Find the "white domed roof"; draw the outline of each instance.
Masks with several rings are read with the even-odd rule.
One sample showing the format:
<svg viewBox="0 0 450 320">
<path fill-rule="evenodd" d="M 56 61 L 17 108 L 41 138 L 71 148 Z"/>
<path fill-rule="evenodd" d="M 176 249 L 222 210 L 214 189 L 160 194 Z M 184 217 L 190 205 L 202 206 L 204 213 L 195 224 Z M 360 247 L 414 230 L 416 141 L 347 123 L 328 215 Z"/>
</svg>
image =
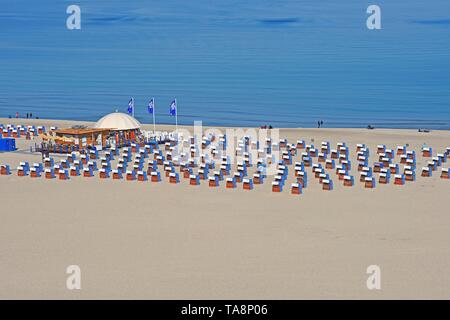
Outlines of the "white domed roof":
<svg viewBox="0 0 450 320">
<path fill-rule="evenodd" d="M 110 129 L 123 130 L 128 130 L 139 129 L 141 125 L 135 118 L 123 113 L 116 112 L 107 115 L 98 120 L 94 126 L 94 128 Z"/>
</svg>

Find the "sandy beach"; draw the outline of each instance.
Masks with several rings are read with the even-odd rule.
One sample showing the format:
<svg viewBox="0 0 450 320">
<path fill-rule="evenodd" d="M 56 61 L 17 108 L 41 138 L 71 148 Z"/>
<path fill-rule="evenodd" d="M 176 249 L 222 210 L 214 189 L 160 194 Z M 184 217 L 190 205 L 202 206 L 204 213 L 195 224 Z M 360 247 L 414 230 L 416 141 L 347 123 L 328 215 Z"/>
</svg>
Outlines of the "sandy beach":
<svg viewBox="0 0 450 320">
<path fill-rule="evenodd" d="M 66 181 L 18 177 L 15 172 L 8 176 L 0 176 L 1 211 L 0 236 L 0 299 L 290 299 L 450 299 L 450 210 L 449 201 L 450 181 L 439 178 L 438 171 L 430 178 L 420 177 L 420 169 L 429 159 L 422 158 L 421 147 L 424 142 L 438 153 L 450 146 L 450 131 L 435 131 L 420 133 L 415 130 L 377 129 L 323 129 L 280 129 L 280 138 L 287 138 L 291 144 L 301 139 L 320 147 L 321 141 L 329 141 L 333 148 L 339 141 L 349 145 L 351 162 L 356 164 L 355 144 L 364 143 L 371 150 L 370 165 L 376 158 L 376 146 L 381 143 L 394 150 L 399 145 L 409 144 L 408 150 L 415 150 L 417 154 L 417 180 L 403 186 L 379 185 L 369 191 L 360 181 L 355 164 L 351 171 L 355 178 L 355 187 L 344 187 L 332 170 L 328 170 L 335 183 L 333 192 L 323 191 L 318 181 L 312 177 L 308 186 L 300 196 L 291 195 L 288 187 L 281 193 L 271 193 L 270 178 L 250 191 L 243 190 L 240 183 L 236 189 L 211 188 L 205 183 L 192 187 L 183 177 L 178 185 L 171 185 L 164 176 L 160 183 L 76 177 Z M 41 154 L 31 154 L 28 147 L 41 139 L 30 140 L 16 139 L 18 151 L 0 154 L 0 164 L 9 164 L 14 170 L 20 161 L 41 162 Z M 0 119 L 0 123 L 66 126 L 93 123 L 53 120 Z M 79 264 L 82 272 L 82 290 L 66 289 L 66 267 Z M 366 269 L 370 264 L 381 267 L 381 290 L 368 290 Z M 171 126 L 158 125 L 157 130 L 170 130 Z M 290 167 L 288 185 L 294 180 Z M 144 129 L 150 129 L 153 125 L 143 125 Z"/>
</svg>

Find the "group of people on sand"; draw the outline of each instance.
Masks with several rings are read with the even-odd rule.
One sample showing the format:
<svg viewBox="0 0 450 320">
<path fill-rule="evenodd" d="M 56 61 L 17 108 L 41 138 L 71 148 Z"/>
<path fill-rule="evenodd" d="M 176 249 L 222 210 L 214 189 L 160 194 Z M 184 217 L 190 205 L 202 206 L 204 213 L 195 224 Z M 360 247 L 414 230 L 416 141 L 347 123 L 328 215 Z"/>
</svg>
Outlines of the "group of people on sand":
<svg viewBox="0 0 450 320">
<path fill-rule="evenodd" d="M 33 114 L 31 113 L 26 113 L 26 119 L 31 119 L 33 118 Z M 16 119 L 20 117 L 20 115 L 18 111 L 17 113 L 16 111 L 15 116 Z M 12 118 L 10 114 L 9 116 L 10 120 Z M 35 118 L 38 119 L 40 118 L 36 116 Z"/>
<path fill-rule="evenodd" d="M 324 127 L 323 126 L 324 123 L 323 120 L 319 120 L 318 123 L 318 128 Z"/>
</svg>

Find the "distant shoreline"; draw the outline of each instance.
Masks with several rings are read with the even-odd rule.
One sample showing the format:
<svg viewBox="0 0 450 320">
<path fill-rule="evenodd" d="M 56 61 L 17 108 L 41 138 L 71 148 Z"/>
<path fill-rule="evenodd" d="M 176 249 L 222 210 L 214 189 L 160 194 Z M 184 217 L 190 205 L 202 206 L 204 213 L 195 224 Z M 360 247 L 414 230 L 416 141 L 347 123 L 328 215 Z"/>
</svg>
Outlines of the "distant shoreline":
<svg viewBox="0 0 450 320">
<path fill-rule="evenodd" d="M 91 120 L 79 120 L 55 118 L 21 118 L 23 117 L 16 118 L 0 117 L 0 123 L 5 125 L 9 123 L 14 124 L 24 124 L 28 123 L 32 124 L 58 122 L 68 126 L 69 122 L 72 125 L 92 125 L 97 121 Z M 450 126 L 440 126 L 440 124 L 436 124 L 431 126 L 424 125 L 419 127 L 393 126 L 378 126 L 375 124 L 371 124 L 374 128 L 374 130 L 412 130 L 417 131 L 420 129 L 428 129 L 432 131 L 450 131 Z M 238 125 L 217 125 L 203 124 L 203 127 L 228 128 L 260 128 L 260 126 L 270 125 L 270 123 L 262 123 L 258 126 L 250 126 L 246 125 L 242 126 Z M 321 129 L 361 129 L 370 130 L 365 126 L 337 126 L 327 125 L 328 122 L 324 122 L 324 126 L 320 128 Z M 279 127 L 272 125 L 273 129 L 281 129 L 285 130 L 294 129 L 319 129 L 315 126 Z M 145 129 L 153 129 L 153 123 L 149 122 L 143 122 L 137 117 L 136 117 L 141 123 Z M 160 127 L 165 127 L 170 128 L 175 126 L 175 124 L 160 122 L 155 124 Z M 194 127 L 194 121 L 190 124 L 184 124 L 179 122 L 179 127 Z M 334 122 L 330 121 L 331 125 Z"/>
<path fill-rule="evenodd" d="M 368 133 L 391 134 L 398 133 L 417 134 L 426 137 L 434 132 L 446 135 L 450 133 L 450 129 L 430 129 L 430 133 L 420 132 L 415 128 L 377 128 L 370 130 L 366 128 L 356 127 L 324 127 L 320 128 L 314 127 L 294 127 L 296 128 L 286 127 L 281 128 L 275 127 L 272 129 L 278 129 L 282 132 L 291 132 L 300 131 L 303 133 L 312 133 L 327 132 L 329 133 L 335 131 L 336 133 L 353 132 L 357 132 L 363 134 Z M 94 126 L 95 121 L 82 121 L 66 119 L 46 119 L 6 118 L 0 118 L 0 124 L 6 125 L 8 124 L 21 125 L 37 125 L 65 127 L 70 127 L 76 125 Z M 202 125 L 203 129 L 212 128 L 216 128 L 221 130 L 225 130 L 229 128 L 258 129 L 260 127 L 240 126 L 220 126 Z M 156 123 L 156 131 L 169 131 L 175 129 L 175 124 L 170 124 Z M 153 123 L 141 123 L 143 130 L 153 130 Z M 194 127 L 194 122 L 190 125 L 185 125 L 179 124 L 178 128 L 185 128 L 189 129 Z"/>
</svg>

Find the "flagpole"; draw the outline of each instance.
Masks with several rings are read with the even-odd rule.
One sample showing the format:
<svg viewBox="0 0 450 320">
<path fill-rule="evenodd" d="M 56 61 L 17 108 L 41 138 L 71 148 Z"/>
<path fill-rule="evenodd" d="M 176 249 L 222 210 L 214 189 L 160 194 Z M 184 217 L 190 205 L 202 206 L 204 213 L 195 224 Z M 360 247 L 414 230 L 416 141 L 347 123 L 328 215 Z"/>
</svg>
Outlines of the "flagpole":
<svg viewBox="0 0 450 320">
<path fill-rule="evenodd" d="M 153 102 L 153 120 L 154 134 L 156 134 L 155 118 L 156 105 L 155 100 L 156 99 L 152 98 Z"/>
<path fill-rule="evenodd" d="M 175 98 L 175 104 L 176 108 L 175 111 L 176 115 L 175 113 L 176 117 L 176 132 L 178 132 L 178 123 L 177 119 L 178 113 L 178 108 L 177 101 Z"/>
</svg>

